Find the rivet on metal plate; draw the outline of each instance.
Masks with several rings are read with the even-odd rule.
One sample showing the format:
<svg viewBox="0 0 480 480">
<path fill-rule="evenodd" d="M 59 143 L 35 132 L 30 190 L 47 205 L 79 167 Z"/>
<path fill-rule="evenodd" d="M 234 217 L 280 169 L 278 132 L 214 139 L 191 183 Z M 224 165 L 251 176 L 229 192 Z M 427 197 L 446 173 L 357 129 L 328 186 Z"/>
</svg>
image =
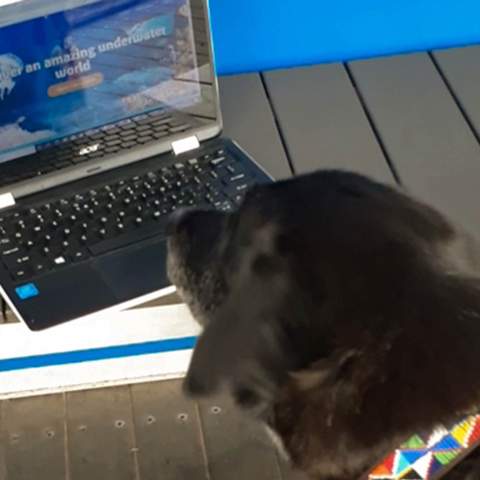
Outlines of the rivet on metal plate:
<svg viewBox="0 0 480 480">
<path fill-rule="evenodd" d="M 149 415 L 146 420 L 147 424 L 152 425 L 150 424 L 154 424 L 156 422 L 156 418 L 152 415 Z"/>
<path fill-rule="evenodd" d="M 184 413 L 180 413 L 177 417 L 178 420 L 182 422 L 186 422 L 188 419 L 188 414 Z"/>
<path fill-rule="evenodd" d="M 115 427 L 120 429 L 125 427 L 126 424 L 125 421 L 121 420 L 116 420 L 115 425 Z"/>
</svg>

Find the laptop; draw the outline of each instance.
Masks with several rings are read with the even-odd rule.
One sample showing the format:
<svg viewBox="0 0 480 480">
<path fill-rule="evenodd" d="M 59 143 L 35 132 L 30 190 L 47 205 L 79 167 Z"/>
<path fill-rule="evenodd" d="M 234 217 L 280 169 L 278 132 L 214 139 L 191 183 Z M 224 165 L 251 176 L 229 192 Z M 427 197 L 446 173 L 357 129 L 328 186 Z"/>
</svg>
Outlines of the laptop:
<svg viewBox="0 0 480 480">
<path fill-rule="evenodd" d="M 99 314 L 107 310 L 130 308 L 174 292 L 166 274 L 166 227 L 169 215 L 179 207 L 195 206 L 233 212 L 252 184 L 272 181 L 268 175 L 232 141 L 221 136 L 222 124 L 209 28 L 208 7 L 202 0 L 11 0 L 0 8 L 0 292 L 14 314 L 32 330 L 40 330 L 73 320 Z"/>
</svg>

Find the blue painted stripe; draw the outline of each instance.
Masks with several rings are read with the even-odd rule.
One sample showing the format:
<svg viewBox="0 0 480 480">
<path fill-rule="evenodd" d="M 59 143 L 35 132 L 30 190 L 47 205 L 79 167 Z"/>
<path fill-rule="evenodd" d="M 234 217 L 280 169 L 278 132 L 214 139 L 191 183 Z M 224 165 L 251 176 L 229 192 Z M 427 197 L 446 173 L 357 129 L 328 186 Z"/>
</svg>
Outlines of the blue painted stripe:
<svg viewBox="0 0 480 480">
<path fill-rule="evenodd" d="M 34 368 L 38 368 L 103 360 L 169 352 L 193 349 L 195 345 L 197 337 L 185 337 L 134 344 L 131 344 L 73 351 L 6 359 L 0 360 L 0 372 L 4 372 Z"/>
</svg>

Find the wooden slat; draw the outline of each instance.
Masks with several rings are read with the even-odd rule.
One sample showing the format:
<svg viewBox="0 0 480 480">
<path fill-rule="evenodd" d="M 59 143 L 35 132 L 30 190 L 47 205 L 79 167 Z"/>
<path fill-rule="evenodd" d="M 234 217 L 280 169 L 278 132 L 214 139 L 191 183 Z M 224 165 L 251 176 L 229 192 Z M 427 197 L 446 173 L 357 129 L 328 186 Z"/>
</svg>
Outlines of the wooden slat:
<svg viewBox="0 0 480 480">
<path fill-rule="evenodd" d="M 440 69 L 458 101 L 478 134 L 480 134 L 480 46 L 473 46 L 471 47 L 450 49 L 433 52 L 433 55 Z"/>
<path fill-rule="evenodd" d="M 220 92 L 225 134 L 237 142 L 262 166 L 273 176 L 278 179 L 289 177 L 292 173 L 275 124 L 274 118 L 259 75 L 255 74 L 244 75 L 220 78 Z"/>
<path fill-rule="evenodd" d="M 139 458 L 140 476 L 142 480 L 176 480 L 180 479 L 197 480 L 207 480 L 207 470 L 197 410 L 195 403 L 187 400 L 181 390 L 181 381 L 168 381 L 131 386 L 132 392 L 136 430 L 137 445 L 139 449 Z"/>
<path fill-rule="evenodd" d="M 65 441 L 64 422 L 65 416 L 64 399 L 62 395 L 27 398 L 15 400 L 7 400 L 3 402 L 3 412 L 5 435 L 5 451 L 7 476 L 8 480 L 30 480 L 38 478 L 41 472 L 42 477 L 51 480 L 64 480 L 66 476 L 65 454 L 64 453 Z"/>
<path fill-rule="evenodd" d="M 480 233 L 480 216 L 478 210 L 478 188 L 480 184 L 480 147 L 427 53 L 351 63 L 351 70 L 390 157 L 405 186 L 414 193 L 432 204 L 474 232 Z"/>
<path fill-rule="evenodd" d="M 358 97 L 342 64 L 327 65 L 265 73 L 265 78 L 270 97 L 297 173 L 309 172 L 321 168 L 339 168 L 357 171 L 383 181 L 393 182 L 392 174 L 371 129 Z"/>
<path fill-rule="evenodd" d="M 281 479 L 280 469 L 274 448 L 262 427 L 249 419 L 232 405 L 230 401 L 223 398 L 200 403 L 200 409 L 210 473 L 212 480 L 240 480 L 251 479 L 274 480 Z"/>
<path fill-rule="evenodd" d="M 137 479 L 135 455 L 134 434 L 130 393 L 128 387 L 115 388 L 76 392 L 67 394 L 67 413 L 68 453 L 70 464 L 71 480 L 132 480 Z"/>
</svg>

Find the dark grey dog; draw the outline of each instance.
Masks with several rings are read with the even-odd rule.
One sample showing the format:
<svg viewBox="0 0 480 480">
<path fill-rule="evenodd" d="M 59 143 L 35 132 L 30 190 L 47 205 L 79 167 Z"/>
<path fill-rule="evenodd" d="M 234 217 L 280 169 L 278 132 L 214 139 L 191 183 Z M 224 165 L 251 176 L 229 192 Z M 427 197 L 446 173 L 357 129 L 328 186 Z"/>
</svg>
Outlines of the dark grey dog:
<svg viewBox="0 0 480 480">
<path fill-rule="evenodd" d="M 252 189 L 236 214 L 188 210 L 174 215 L 170 227 L 168 267 L 170 276 L 203 329 L 184 386 L 190 395 L 207 395 L 227 384 L 239 405 L 248 410 L 273 431 L 292 463 L 315 479 L 354 480 L 412 433 L 430 431 L 437 423 L 453 421 L 460 415 L 477 410 L 480 403 L 480 272 L 476 245 L 433 209 L 391 188 L 350 172 L 326 171 Z M 456 478 L 480 478 L 474 458 L 454 474 Z"/>
</svg>

